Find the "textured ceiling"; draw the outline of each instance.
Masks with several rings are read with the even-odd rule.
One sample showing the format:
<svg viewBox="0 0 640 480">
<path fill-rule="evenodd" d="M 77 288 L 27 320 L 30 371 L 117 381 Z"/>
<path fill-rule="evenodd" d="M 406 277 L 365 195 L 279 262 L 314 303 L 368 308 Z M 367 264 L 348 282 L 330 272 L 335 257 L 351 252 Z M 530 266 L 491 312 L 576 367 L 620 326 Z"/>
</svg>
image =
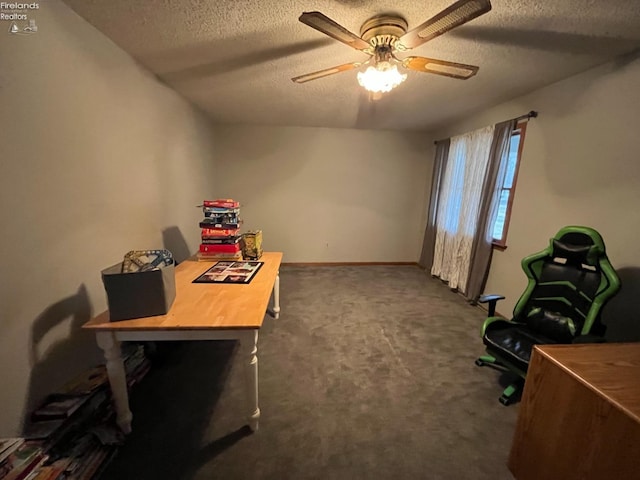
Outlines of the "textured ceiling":
<svg viewBox="0 0 640 480">
<path fill-rule="evenodd" d="M 291 77 L 346 63 L 365 60 L 369 57 L 297 21 L 301 12 L 318 10 L 356 34 L 365 20 L 380 13 L 398 13 L 406 19 L 410 30 L 454 2 L 450 0 L 417 1 L 413 0 L 273 0 L 150 0 L 135 2 L 128 0 L 65 0 L 67 4 L 165 82 L 220 123 L 237 123 L 407 130 L 431 130 L 471 112 L 520 95 L 582 71 L 640 47 L 640 0 L 492 0 L 493 9 L 488 13 L 412 50 L 410 54 L 481 66 L 477 76 L 463 81 L 431 74 L 409 71 L 405 83 L 376 101 L 370 100 L 356 81 L 356 71 L 345 72 L 302 84 L 292 83 Z"/>
</svg>

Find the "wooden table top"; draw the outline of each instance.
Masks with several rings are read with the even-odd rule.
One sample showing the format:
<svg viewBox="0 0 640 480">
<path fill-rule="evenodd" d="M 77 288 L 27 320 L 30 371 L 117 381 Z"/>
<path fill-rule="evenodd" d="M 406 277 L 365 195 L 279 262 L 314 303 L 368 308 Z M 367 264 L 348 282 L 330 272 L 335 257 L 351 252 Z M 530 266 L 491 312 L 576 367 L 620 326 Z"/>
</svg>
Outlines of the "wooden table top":
<svg viewBox="0 0 640 480">
<path fill-rule="evenodd" d="M 575 377 L 584 384 L 640 422 L 640 343 L 605 343 L 601 344 L 551 345 L 538 345 L 534 348 L 551 361 Z"/>
<path fill-rule="evenodd" d="M 83 328 L 97 330 L 136 330 L 215 329 L 255 329 L 261 327 L 282 258 L 282 252 L 265 252 L 259 260 L 264 263 L 249 284 L 233 284 L 191 283 L 213 265 L 216 261 L 200 261 L 189 259 L 180 264 L 175 270 L 176 288 L 176 298 L 169 312 L 165 315 L 110 322 L 108 309 L 85 324 Z"/>
</svg>

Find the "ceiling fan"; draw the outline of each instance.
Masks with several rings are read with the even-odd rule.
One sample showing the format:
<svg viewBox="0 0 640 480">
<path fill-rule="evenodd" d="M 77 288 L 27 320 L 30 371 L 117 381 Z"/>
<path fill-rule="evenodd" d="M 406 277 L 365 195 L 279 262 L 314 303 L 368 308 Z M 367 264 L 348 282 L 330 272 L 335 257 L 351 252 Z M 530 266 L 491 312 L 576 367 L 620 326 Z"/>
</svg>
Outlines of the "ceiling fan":
<svg viewBox="0 0 640 480">
<path fill-rule="evenodd" d="M 491 10 L 490 0 L 459 0 L 450 6 L 412 30 L 407 31 L 408 25 L 405 19 L 396 15 L 379 15 L 365 21 L 361 27 L 359 37 L 318 11 L 304 13 L 298 18 L 301 22 L 372 57 L 363 62 L 353 62 L 291 78 L 295 83 L 303 83 L 338 73 L 369 65 L 366 71 L 357 73 L 358 81 L 366 89 L 377 94 L 390 91 L 406 79 L 406 74 L 399 73 L 397 66 L 420 72 L 431 73 L 459 79 L 468 79 L 476 74 L 480 67 L 418 56 L 409 56 L 403 59 L 396 58 L 396 52 L 404 52 L 421 45 Z"/>
</svg>

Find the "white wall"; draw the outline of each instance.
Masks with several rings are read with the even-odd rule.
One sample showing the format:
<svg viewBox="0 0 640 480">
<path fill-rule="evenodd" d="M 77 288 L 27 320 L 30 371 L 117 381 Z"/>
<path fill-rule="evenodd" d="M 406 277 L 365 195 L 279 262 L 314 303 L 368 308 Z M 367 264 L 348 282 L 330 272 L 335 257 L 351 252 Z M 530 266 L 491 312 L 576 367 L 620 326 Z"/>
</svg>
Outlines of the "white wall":
<svg viewBox="0 0 640 480">
<path fill-rule="evenodd" d="M 209 122 L 181 98 L 138 67 L 131 58 L 58 0 L 47 0 L 37 12 L 38 33 L 28 36 L 9 35 L 1 21 L 0 42 L 0 198 L 2 209 L 0 316 L 0 363 L 2 367 L 0 395 L 0 436 L 18 434 L 24 412 L 45 394 L 91 364 L 102 360 L 93 335 L 80 331 L 80 325 L 107 307 L 100 270 L 119 261 L 128 250 L 169 247 L 181 258 L 198 246 L 200 213 L 195 206 L 212 194 L 214 152 Z"/>
<path fill-rule="evenodd" d="M 416 262 L 420 253 L 431 172 L 433 149 L 432 137 L 420 133 L 291 127 L 217 126 L 215 132 L 219 174 L 216 178 L 216 192 L 223 196 L 240 200 L 242 204 L 241 216 L 244 220 L 244 229 L 263 229 L 265 250 L 284 251 L 284 262 Z"/>
<path fill-rule="evenodd" d="M 524 256 L 542 249 L 560 227 L 571 224 L 591 226 L 600 232 L 605 241 L 612 264 L 620 271 L 624 289 L 606 313 L 616 312 L 616 322 L 629 315 L 639 324 L 640 318 L 636 308 L 621 307 L 620 298 L 636 303 L 640 290 L 640 136 L 638 127 L 640 107 L 640 58 L 629 56 L 588 71 L 480 113 L 436 133 L 436 138 L 443 138 L 514 117 L 532 110 L 538 110 L 541 116 L 530 121 L 528 125 L 507 241 L 508 248 L 503 253 L 495 250 L 486 291 L 506 294 L 507 300 L 499 304 L 499 312 L 509 314 L 527 283 L 519 262 Z"/>
</svg>

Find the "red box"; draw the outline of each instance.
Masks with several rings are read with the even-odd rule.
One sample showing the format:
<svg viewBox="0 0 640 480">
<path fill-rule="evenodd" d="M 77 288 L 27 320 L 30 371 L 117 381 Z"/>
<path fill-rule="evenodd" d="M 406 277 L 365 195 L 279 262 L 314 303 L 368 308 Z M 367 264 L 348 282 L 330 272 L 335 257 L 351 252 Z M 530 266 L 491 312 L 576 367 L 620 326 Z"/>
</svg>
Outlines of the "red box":
<svg viewBox="0 0 640 480">
<path fill-rule="evenodd" d="M 231 208 L 239 208 L 239 202 L 232 199 L 218 199 L 214 200 L 203 200 L 203 207 L 210 207 Z"/>
<path fill-rule="evenodd" d="M 201 233 L 201 238 L 210 238 L 231 237 L 239 235 L 239 229 L 229 229 L 207 228 L 202 228 Z"/>
<path fill-rule="evenodd" d="M 234 244 L 200 244 L 199 252 L 203 253 L 236 253 L 242 251 L 239 243 Z"/>
</svg>

